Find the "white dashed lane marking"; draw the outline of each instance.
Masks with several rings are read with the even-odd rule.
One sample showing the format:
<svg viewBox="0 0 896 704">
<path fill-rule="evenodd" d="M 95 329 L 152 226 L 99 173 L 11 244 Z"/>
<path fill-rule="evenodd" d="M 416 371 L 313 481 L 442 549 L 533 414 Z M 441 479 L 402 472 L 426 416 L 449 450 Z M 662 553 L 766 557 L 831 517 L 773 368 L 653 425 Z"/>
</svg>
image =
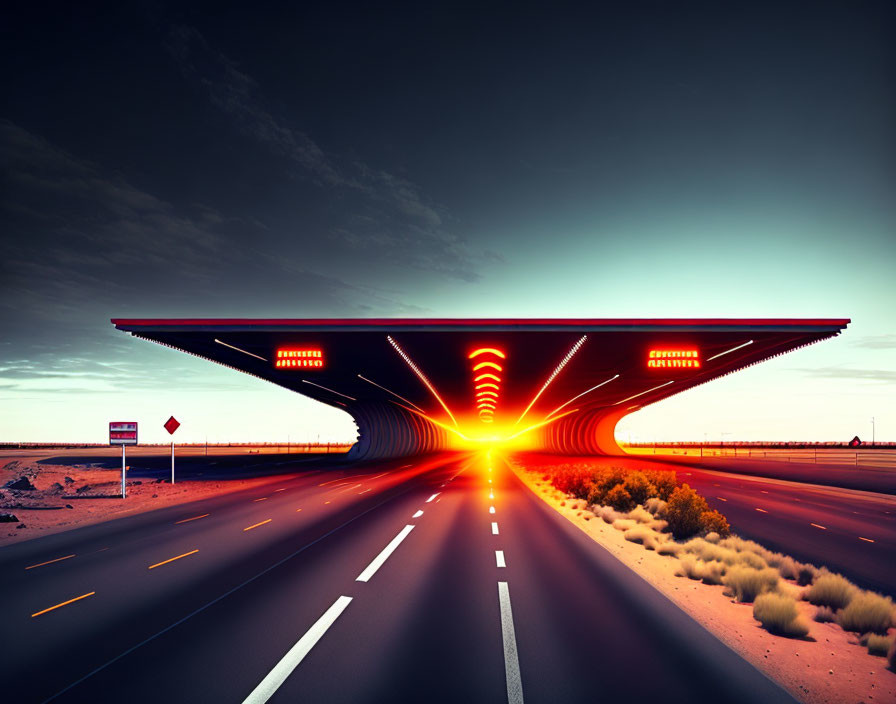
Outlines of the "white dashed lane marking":
<svg viewBox="0 0 896 704">
<path fill-rule="evenodd" d="M 496 522 L 492 522 L 491 525 L 492 534 L 494 535 L 498 535 L 499 533 L 498 523 Z"/>
<path fill-rule="evenodd" d="M 498 568 L 505 568 L 506 564 L 503 549 L 495 551 L 496 560 L 496 564 Z"/>
<path fill-rule="evenodd" d="M 356 579 L 355 581 L 366 582 L 370 579 L 413 529 L 414 525 L 406 525 L 368 566 Z"/>
<path fill-rule="evenodd" d="M 418 510 L 415 514 L 413 514 L 412 518 L 416 519 L 423 515 L 423 511 L 422 510 Z"/>
</svg>

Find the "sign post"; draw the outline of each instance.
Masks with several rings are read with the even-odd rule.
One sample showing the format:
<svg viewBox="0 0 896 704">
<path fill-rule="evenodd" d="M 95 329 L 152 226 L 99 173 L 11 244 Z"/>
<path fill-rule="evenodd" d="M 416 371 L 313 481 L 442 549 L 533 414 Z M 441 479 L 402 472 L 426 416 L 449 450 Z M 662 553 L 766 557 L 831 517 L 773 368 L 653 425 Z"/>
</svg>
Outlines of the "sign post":
<svg viewBox="0 0 896 704">
<path fill-rule="evenodd" d="M 109 445 L 121 445 L 122 451 L 121 497 L 126 499 L 126 445 L 138 445 L 138 426 L 137 422 L 109 422 Z"/>
<path fill-rule="evenodd" d="M 180 423 L 172 415 L 165 423 L 163 427 L 173 436 L 174 432 L 180 427 Z M 172 486 L 175 482 L 175 444 L 172 436 L 171 447 L 171 480 Z"/>
</svg>

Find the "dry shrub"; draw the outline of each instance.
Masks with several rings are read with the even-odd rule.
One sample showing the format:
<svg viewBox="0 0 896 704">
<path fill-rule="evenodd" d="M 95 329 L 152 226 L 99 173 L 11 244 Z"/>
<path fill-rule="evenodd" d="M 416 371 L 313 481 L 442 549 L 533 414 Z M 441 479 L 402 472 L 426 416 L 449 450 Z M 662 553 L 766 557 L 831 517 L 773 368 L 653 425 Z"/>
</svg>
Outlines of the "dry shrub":
<svg viewBox="0 0 896 704">
<path fill-rule="evenodd" d="M 638 524 L 634 521 L 629 519 L 617 519 L 612 524 L 613 528 L 622 531 L 626 531 L 633 528 Z"/>
<path fill-rule="evenodd" d="M 675 572 L 676 576 L 685 576 L 694 580 L 701 580 L 703 577 L 703 563 L 699 560 L 691 556 L 684 556 L 680 561 L 679 565 Z"/>
<path fill-rule="evenodd" d="M 714 544 L 718 544 L 721 538 L 718 532 L 713 531 L 709 531 L 704 537 L 704 541 Z"/>
<path fill-rule="evenodd" d="M 729 565 L 736 561 L 737 555 L 734 551 L 729 550 L 709 542 L 702 538 L 695 538 L 684 544 L 684 549 L 688 552 L 697 555 L 701 560 L 706 561 L 715 560 L 724 562 Z"/>
<path fill-rule="evenodd" d="M 610 506 L 619 511 L 626 512 L 631 510 L 634 506 L 634 501 L 626 489 L 621 485 L 616 485 L 606 493 L 603 503 Z"/>
<path fill-rule="evenodd" d="M 705 500 L 686 483 L 673 491 L 668 500 L 667 504 L 666 519 L 674 537 L 679 539 L 689 537 L 699 532 L 702 528 L 701 518 L 703 513 L 707 512 L 709 508 Z"/>
<path fill-rule="evenodd" d="M 655 490 L 655 495 L 659 500 L 667 501 L 678 484 L 675 473 L 670 471 L 648 470 L 645 474 Z"/>
<path fill-rule="evenodd" d="M 785 579 L 796 580 L 798 576 L 799 563 L 791 557 L 780 555 L 780 559 L 777 559 L 780 554 L 774 553 L 775 559 L 769 562 L 769 566 L 777 568 L 781 577 Z"/>
<path fill-rule="evenodd" d="M 649 498 L 656 494 L 656 487 L 651 483 L 646 475 L 640 471 L 633 471 L 628 474 L 624 480 L 623 487 L 628 493 L 635 504 L 639 505 L 645 502 Z"/>
<path fill-rule="evenodd" d="M 704 563 L 703 567 L 702 578 L 703 583 L 713 585 L 719 585 L 723 583 L 723 578 L 728 567 L 722 562 L 716 560 Z"/>
<path fill-rule="evenodd" d="M 762 593 L 775 590 L 778 584 L 779 576 L 776 570 L 771 568 L 759 569 L 741 565 L 734 565 L 726 573 L 723 582 L 734 597 L 740 602 L 751 602 Z"/>
<path fill-rule="evenodd" d="M 796 601 L 790 597 L 775 593 L 764 593 L 756 596 L 753 608 L 753 615 L 769 632 L 790 637 L 802 637 L 807 635 L 810 630 L 808 624 L 798 611 Z"/>
<path fill-rule="evenodd" d="M 894 638 L 872 633 L 868 634 L 866 643 L 869 654 L 879 656 L 886 656 L 888 653 L 894 642 Z"/>
<path fill-rule="evenodd" d="M 827 606 L 836 611 L 847 606 L 856 594 L 857 588 L 841 575 L 828 572 L 823 572 L 816 578 L 811 587 L 806 590 L 804 597 L 809 602 L 818 606 Z"/>
<path fill-rule="evenodd" d="M 657 553 L 661 555 L 670 556 L 677 556 L 682 551 L 683 547 L 681 544 L 669 541 L 664 543 L 657 548 Z"/>
<path fill-rule="evenodd" d="M 647 550 L 655 550 L 660 542 L 656 534 L 648 528 L 644 526 L 638 526 L 624 532 L 624 538 L 629 541 L 644 545 Z"/>
<path fill-rule="evenodd" d="M 721 537 L 728 537 L 731 533 L 730 526 L 725 517 L 718 510 L 710 510 L 702 512 L 700 519 L 702 530 L 716 533 Z"/>
<path fill-rule="evenodd" d="M 814 620 L 821 623 L 830 622 L 834 622 L 836 618 L 836 614 L 830 607 L 824 606 L 818 606 L 814 615 Z"/>
<path fill-rule="evenodd" d="M 894 606 L 892 600 L 879 594 L 865 591 L 855 594 L 846 606 L 837 613 L 836 621 L 844 630 L 862 633 L 872 633 L 885 634 L 893 623 Z"/>
</svg>

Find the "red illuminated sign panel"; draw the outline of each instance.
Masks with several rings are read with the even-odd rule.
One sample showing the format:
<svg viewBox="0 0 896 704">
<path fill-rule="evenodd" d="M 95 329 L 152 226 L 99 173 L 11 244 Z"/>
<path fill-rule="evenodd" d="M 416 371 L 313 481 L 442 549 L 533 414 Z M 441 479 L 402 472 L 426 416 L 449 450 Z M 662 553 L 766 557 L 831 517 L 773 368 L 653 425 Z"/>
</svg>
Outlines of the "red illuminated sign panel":
<svg viewBox="0 0 896 704">
<path fill-rule="evenodd" d="M 324 368 L 323 350 L 315 348 L 283 348 L 276 351 L 275 368 L 307 369 Z"/>
<path fill-rule="evenodd" d="M 109 422 L 109 445 L 136 445 L 138 442 L 138 424 L 135 422 Z"/>
<path fill-rule="evenodd" d="M 695 349 L 653 349 L 649 351 L 647 363 L 647 368 L 678 369 L 688 368 L 692 369 L 701 367 L 701 363 L 699 357 L 699 351 Z"/>
</svg>

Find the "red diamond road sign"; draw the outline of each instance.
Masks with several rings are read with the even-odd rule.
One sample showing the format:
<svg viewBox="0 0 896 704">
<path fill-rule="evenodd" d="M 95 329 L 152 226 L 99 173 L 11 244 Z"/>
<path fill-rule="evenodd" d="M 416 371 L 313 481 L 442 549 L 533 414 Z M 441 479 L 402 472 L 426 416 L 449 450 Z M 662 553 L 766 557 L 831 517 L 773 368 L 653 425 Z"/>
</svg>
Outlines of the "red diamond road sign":
<svg viewBox="0 0 896 704">
<path fill-rule="evenodd" d="M 171 434 L 173 435 L 175 431 L 179 428 L 181 424 L 172 416 L 165 422 L 163 427 Z"/>
</svg>

